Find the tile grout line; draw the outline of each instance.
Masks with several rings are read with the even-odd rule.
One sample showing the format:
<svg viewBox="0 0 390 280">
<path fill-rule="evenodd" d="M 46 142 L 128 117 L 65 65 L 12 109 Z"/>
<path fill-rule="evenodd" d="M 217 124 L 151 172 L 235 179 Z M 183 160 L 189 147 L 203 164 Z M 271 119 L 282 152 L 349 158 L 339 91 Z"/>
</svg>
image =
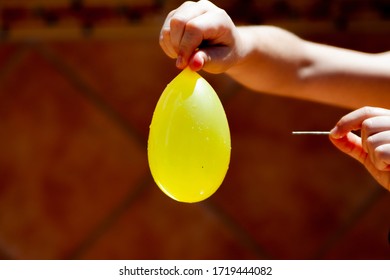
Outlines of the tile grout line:
<svg viewBox="0 0 390 280">
<path fill-rule="evenodd" d="M 10 74 L 22 61 L 26 56 L 30 48 L 27 44 L 22 44 L 24 45 L 19 46 L 17 50 L 8 58 L 7 59 L 3 66 L 0 70 L 0 87 L 1 87 L 4 81 Z"/>
<path fill-rule="evenodd" d="M 140 180 L 137 184 L 134 184 L 138 187 L 134 190 L 129 191 L 127 195 L 125 195 L 125 199 L 120 202 L 118 206 L 114 207 L 112 211 L 104 218 L 98 223 L 96 227 L 91 230 L 89 234 L 86 234 L 86 238 L 77 246 L 75 250 L 64 257 L 64 259 L 73 260 L 82 259 L 82 256 L 104 235 L 135 202 L 141 197 L 151 184 L 151 177 L 147 172 Z"/>
<path fill-rule="evenodd" d="M 53 64 L 59 72 L 65 76 L 75 87 L 81 91 L 82 95 L 93 103 L 96 107 L 108 114 L 110 118 L 121 125 L 131 137 L 134 137 L 141 146 L 145 147 L 146 140 L 134 130 L 118 112 L 110 106 L 91 88 L 67 65 L 52 51 L 41 45 L 35 45 L 35 49 L 45 58 Z M 151 181 L 150 175 L 147 174 L 135 191 L 130 192 L 119 206 L 114 209 L 90 234 L 86 235 L 87 237 L 80 245 L 76 247 L 77 249 L 68 255 L 65 259 L 79 259 L 102 236 L 137 199 L 145 190 Z M 258 258 L 269 258 L 253 239 L 248 234 L 245 230 L 240 228 L 233 220 L 214 205 L 206 207 L 222 220 L 234 234 L 243 245 L 251 250 Z M 222 101 L 227 105 L 231 101 L 241 87 L 238 85 L 230 87 L 228 92 L 221 96 Z"/>
<path fill-rule="evenodd" d="M 0 89 L 7 78 L 12 72 L 23 60 L 26 56 L 29 50 L 29 46 L 25 45 L 26 44 L 20 45 L 19 43 L 18 49 L 11 54 L 7 59 L 0 70 Z M 0 247 L 0 259 L 5 259 L 9 260 L 14 259 L 14 255 L 13 257 L 7 250 L 2 247 Z M 1 95 L 0 93 L 0 97 L 1 99 Z"/>
<path fill-rule="evenodd" d="M 97 108 L 107 116 L 115 123 L 119 125 L 130 137 L 134 139 L 141 148 L 146 148 L 146 144 L 147 140 L 140 134 L 128 123 L 124 117 L 111 106 L 101 97 L 99 96 L 98 92 L 91 87 L 80 77 L 73 71 L 72 67 L 68 65 L 52 50 L 40 44 L 35 44 L 34 47 L 40 55 L 41 55 L 54 66 L 57 70 L 61 74 L 79 91 L 81 96 L 82 96 L 93 104 Z"/>
<path fill-rule="evenodd" d="M 217 217 L 229 230 L 237 239 L 240 243 L 242 245 L 250 251 L 255 254 L 258 259 L 266 259 L 268 260 L 273 259 L 271 255 L 255 241 L 253 237 L 249 233 L 248 231 L 241 226 L 229 215 L 220 207 L 214 202 L 209 200 L 202 203 L 202 207 Z"/>
<path fill-rule="evenodd" d="M 98 93 L 93 89 L 76 74 L 71 67 L 64 62 L 55 52 L 42 45 L 35 44 L 34 49 L 54 66 L 57 70 L 62 75 L 77 89 L 82 93 L 79 93 L 107 116 L 115 123 L 119 125 L 129 136 L 137 142 L 141 149 L 146 149 L 146 139 L 141 135 L 111 106 L 105 102 L 104 98 L 99 97 Z M 122 216 L 127 209 L 131 207 L 143 193 L 151 182 L 151 176 L 147 171 L 136 185 L 135 183 L 136 189 L 133 189 L 126 195 L 124 200 L 118 206 L 114 206 L 110 213 L 104 218 L 98 224 L 75 249 L 74 251 L 65 256 L 65 259 L 76 259 L 81 258 L 84 253 L 88 251 L 99 238 L 104 235 L 110 227 L 114 225 L 117 220 Z"/>
<path fill-rule="evenodd" d="M 251 252 L 255 254 L 258 259 L 273 259 L 269 253 L 263 248 L 259 245 L 246 229 L 241 226 L 229 215 L 220 207 L 214 202 L 209 200 L 202 203 L 203 208 L 210 212 L 218 218 L 229 230 L 236 238 L 240 244 L 246 248 Z M 233 102 L 234 98 L 243 87 L 238 83 L 233 81 L 231 86 L 226 90 L 219 97 L 224 107 L 229 106 Z"/>
<path fill-rule="evenodd" d="M 340 225 L 332 234 L 330 234 L 328 238 L 312 257 L 312 259 L 324 259 L 326 253 L 332 249 L 342 238 L 344 236 L 362 219 L 365 214 L 374 207 L 376 203 L 382 198 L 385 193 L 385 191 L 375 183 L 373 187 L 375 188 L 371 193 L 368 198 L 361 203 L 356 208 L 345 221 L 345 222 Z"/>
<path fill-rule="evenodd" d="M 257 258 L 262 259 L 271 259 L 271 256 L 262 248 L 257 243 L 247 231 L 242 227 L 229 215 L 220 207 L 214 202 L 210 200 L 208 200 L 200 204 L 202 208 L 211 213 L 219 219 L 229 230 L 236 238 L 240 244 L 256 255 Z M 227 107 L 232 101 L 242 87 L 241 85 L 233 81 L 232 80 L 232 85 L 225 89 L 223 93 L 219 95 L 220 100 L 224 107 Z"/>
</svg>

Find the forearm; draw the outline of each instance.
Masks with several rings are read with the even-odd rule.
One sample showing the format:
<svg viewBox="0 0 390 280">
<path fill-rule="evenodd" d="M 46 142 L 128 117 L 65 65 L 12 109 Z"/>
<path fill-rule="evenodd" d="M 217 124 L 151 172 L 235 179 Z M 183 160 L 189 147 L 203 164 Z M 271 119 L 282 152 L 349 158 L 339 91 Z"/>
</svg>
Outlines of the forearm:
<svg viewBox="0 0 390 280">
<path fill-rule="evenodd" d="M 238 56 L 237 63 L 226 72 L 230 76 L 247 87 L 256 91 L 287 95 L 299 79 L 298 74 L 300 68 L 304 67 L 305 59 L 302 40 L 294 35 L 276 27 L 264 26 L 249 26 L 247 27 L 239 27 L 238 30 L 239 37 L 236 42 Z"/>
<path fill-rule="evenodd" d="M 390 108 L 390 55 L 383 55 L 368 54 L 307 42 L 286 31 L 277 28 L 264 26 L 257 26 L 253 27 L 239 27 L 240 39 L 238 43 L 240 57 L 237 64 L 228 70 L 227 74 L 247 87 L 259 92 L 263 92 L 326 103 L 339 106 L 354 108 L 368 105 L 386 107 Z"/>
</svg>

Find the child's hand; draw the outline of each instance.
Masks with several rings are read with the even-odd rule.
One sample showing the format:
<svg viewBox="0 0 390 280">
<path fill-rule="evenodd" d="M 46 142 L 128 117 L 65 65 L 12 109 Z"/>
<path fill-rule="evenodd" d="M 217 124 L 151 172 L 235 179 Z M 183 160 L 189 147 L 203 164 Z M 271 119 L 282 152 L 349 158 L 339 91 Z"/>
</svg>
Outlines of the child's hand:
<svg viewBox="0 0 390 280">
<path fill-rule="evenodd" d="M 331 132 L 330 140 L 338 149 L 356 159 L 363 164 L 375 179 L 386 189 L 390 190 L 390 110 L 372 107 L 363 107 L 348 114 L 341 118 Z M 361 135 L 360 137 L 350 131 L 361 130 Z"/>
<path fill-rule="evenodd" d="M 178 68 L 182 69 L 188 66 L 195 71 L 202 69 L 214 73 L 221 73 L 226 71 L 237 59 L 237 47 L 238 33 L 234 24 L 226 12 L 208 1 L 202 0 L 198 2 L 193 2 L 187 1 L 178 8 L 169 13 L 162 27 L 160 35 L 160 46 L 169 57 L 177 59 L 176 64 Z"/>
</svg>

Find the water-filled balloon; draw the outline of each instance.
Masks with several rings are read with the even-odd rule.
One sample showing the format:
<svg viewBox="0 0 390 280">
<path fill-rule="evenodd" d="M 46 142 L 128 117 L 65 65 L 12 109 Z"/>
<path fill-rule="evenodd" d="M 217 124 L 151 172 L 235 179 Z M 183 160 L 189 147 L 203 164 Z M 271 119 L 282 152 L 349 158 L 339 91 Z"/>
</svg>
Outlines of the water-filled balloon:
<svg viewBox="0 0 390 280">
<path fill-rule="evenodd" d="M 217 95 L 209 83 L 196 72 L 186 68 L 174 79 L 167 86 L 163 92 L 156 106 L 150 127 L 148 143 L 148 159 L 151 172 L 156 183 L 165 194 L 178 201 L 185 202 L 197 202 L 205 199 L 212 195 L 219 187 L 223 181 L 229 166 L 231 145 L 229 127 L 223 107 Z"/>
</svg>

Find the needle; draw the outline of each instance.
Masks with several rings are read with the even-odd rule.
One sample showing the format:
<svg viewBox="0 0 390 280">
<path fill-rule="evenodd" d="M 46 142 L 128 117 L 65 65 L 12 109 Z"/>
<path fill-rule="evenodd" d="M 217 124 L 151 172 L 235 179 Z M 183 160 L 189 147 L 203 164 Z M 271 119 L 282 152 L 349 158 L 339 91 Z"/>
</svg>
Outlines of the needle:
<svg viewBox="0 0 390 280">
<path fill-rule="evenodd" d="M 330 131 L 293 131 L 292 134 L 295 135 L 329 135 L 330 133 Z"/>
</svg>

